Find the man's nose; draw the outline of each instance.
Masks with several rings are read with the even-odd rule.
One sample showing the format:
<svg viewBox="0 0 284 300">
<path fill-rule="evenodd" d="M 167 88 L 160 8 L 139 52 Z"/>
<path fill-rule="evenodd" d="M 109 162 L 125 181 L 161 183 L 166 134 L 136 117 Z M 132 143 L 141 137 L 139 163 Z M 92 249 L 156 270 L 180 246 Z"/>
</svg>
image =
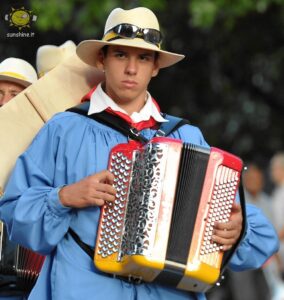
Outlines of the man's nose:
<svg viewBox="0 0 284 300">
<path fill-rule="evenodd" d="M 128 60 L 126 68 L 126 73 L 130 75 L 133 75 L 137 73 L 137 60 L 135 58 L 131 58 L 131 56 Z"/>
</svg>

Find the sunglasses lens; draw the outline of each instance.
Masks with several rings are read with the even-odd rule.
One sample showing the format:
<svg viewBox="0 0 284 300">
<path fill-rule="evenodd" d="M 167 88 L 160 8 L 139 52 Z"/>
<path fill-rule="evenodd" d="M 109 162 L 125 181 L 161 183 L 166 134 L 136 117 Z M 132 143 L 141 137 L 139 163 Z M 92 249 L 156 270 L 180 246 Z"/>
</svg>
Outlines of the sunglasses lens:
<svg viewBox="0 0 284 300">
<path fill-rule="evenodd" d="M 161 34 L 158 30 L 149 28 L 140 29 L 140 28 L 134 25 L 124 23 L 126 24 L 120 24 L 111 29 L 111 31 L 115 33 L 119 36 L 121 37 L 133 39 L 138 37 L 143 39 L 147 42 L 151 43 L 155 45 L 160 45 L 158 44 L 162 41 L 162 37 Z"/>
<path fill-rule="evenodd" d="M 160 32 L 154 29 L 145 29 L 143 30 L 144 40 L 151 43 L 152 43 L 156 45 L 160 43 L 162 39 L 161 34 Z"/>
<path fill-rule="evenodd" d="M 138 27 L 135 26 L 130 24 L 121 24 L 116 27 L 115 27 L 113 31 L 119 35 L 126 38 L 135 38 L 138 31 Z"/>
</svg>

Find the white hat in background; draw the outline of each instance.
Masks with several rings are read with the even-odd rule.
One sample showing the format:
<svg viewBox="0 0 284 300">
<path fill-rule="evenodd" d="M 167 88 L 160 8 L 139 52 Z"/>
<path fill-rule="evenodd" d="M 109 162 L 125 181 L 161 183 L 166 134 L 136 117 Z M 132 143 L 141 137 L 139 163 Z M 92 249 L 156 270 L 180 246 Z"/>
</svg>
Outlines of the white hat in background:
<svg viewBox="0 0 284 300">
<path fill-rule="evenodd" d="M 39 47 L 37 51 L 36 58 L 36 66 L 39 77 L 43 76 L 44 75 L 55 67 L 62 62 L 67 58 L 76 53 L 76 45 L 73 41 L 69 40 L 59 46 L 51 45 L 44 45 Z"/>
<path fill-rule="evenodd" d="M 16 83 L 26 87 L 30 85 L 35 82 L 38 78 L 37 79 L 37 74 L 34 68 L 31 64 L 26 61 L 22 59 L 11 57 L 4 60 L 0 63 L 0 80 L 3 81 L 7 81 Z"/>
<path fill-rule="evenodd" d="M 161 69 L 172 65 L 178 62 L 184 58 L 184 55 L 161 50 L 161 44 L 162 38 L 158 21 L 154 13 L 150 9 L 143 7 L 137 7 L 137 8 L 126 10 L 119 8 L 114 9 L 109 15 L 105 25 L 104 35 L 102 40 L 85 40 L 80 43 L 77 48 L 77 55 L 86 63 L 93 66 L 96 66 L 99 50 L 106 45 L 117 45 L 133 47 L 152 50 L 159 53 L 158 62 Z"/>
</svg>

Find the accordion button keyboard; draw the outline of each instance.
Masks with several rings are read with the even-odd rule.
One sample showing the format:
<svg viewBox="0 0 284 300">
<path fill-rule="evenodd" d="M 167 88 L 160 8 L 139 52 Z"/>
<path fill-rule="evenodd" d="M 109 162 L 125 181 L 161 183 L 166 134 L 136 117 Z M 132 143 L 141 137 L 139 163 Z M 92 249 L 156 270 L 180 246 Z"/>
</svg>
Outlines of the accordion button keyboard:
<svg viewBox="0 0 284 300">
<path fill-rule="evenodd" d="M 117 189 L 116 198 L 114 202 L 105 204 L 102 211 L 101 218 L 102 218 L 100 235 L 104 236 L 106 242 L 111 245 L 108 249 L 100 248 L 100 255 L 105 258 L 120 250 L 117 249 L 121 247 L 122 239 L 121 233 L 124 229 L 124 223 L 126 211 L 127 199 L 129 184 L 130 172 L 132 172 L 132 160 L 127 157 L 128 156 L 121 152 L 113 152 L 110 159 L 109 166 L 109 170 L 113 173 L 114 177 L 114 181 L 113 186 Z M 113 223 L 109 226 L 105 223 L 105 219 L 110 221 L 111 219 Z M 100 238 L 98 243 L 101 243 Z M 108 231 L 107 226 L 109 229 Z"/>
<path fill-rule="evenodd" d="M 205 221 L 205 227 L 203 240 L 204 240 L 200 249 L 200 255 L 206 255 L 215 252 L 219 251 L 223 247 L 212 241 L 213 227 L 215 222 L 228 222 L 230 217 L 231 213 L 232 206 L 235 199 L 236 187 L 238 183 L 238 174 L 237 172 L 226 167 L 221 165 L 218 169 L 215 183 L 211 198 L 208 203 L 209 207 L 208 211 L 208 215 Z"/>
</svg>

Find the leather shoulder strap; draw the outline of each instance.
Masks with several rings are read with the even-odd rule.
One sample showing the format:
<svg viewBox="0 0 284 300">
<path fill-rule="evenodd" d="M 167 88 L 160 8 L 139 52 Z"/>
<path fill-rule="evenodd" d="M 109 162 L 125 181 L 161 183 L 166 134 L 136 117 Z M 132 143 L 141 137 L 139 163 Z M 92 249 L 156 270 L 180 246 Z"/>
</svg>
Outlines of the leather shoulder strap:
<svg viewBox="0 0 284 300">
<path fill-rule="evenodd" d="M 139 132 L 136 128 L 132 127 L 125 121 L 121 118 L 115 115 L 109 113 L 105 111 L 102 111 L 102 112 L 89 115 L 87 114 L 89 106 L 89 102 L 84 102 L 78 106 L 70 108 L 66 111 L 74 112 L 83 115 L 99 122 L 122 133 L 123 134 L 130 137 L 130 138 L 141 142 L 144 143 L 148 142 L 148 138 L 147 140 L 143 135 L 139 134 Z"/>
<path fill-rule="evenodd" d="M 157 132 L 155 136 L 167 136 L 182 126 L 190 123 L 188 120 L 173 116 L 163 113 L 163 117 L 169 121 L 167 122 L 163 122 Z"/>
<path fill-rule="evenodd" d="M 68 109 L 67 111 L 74 112 L 85 116 L 95 120 L 104 124 L 110 127 L 135 140 L 140 141 L 144 143 L 148 141 L 146 138 L 141 135 L 137 129 L 132 127 L 125 121 L 119 117 L 115 115 L 109 113 L 105 111 L 89 115 L 88 116 L 89 102 L 85 102 L 79 105 Z M 167 122 L 163 122 L 160 126 L 155 135 L 155 136 L 159 137 L 163 136 L 167 136 L 180 127 L 186 124 L 190 124 L 188 120 L 172 116 L 167 114 L 163 114 L 163 117 L 169 121 Z"/>
</svg>

